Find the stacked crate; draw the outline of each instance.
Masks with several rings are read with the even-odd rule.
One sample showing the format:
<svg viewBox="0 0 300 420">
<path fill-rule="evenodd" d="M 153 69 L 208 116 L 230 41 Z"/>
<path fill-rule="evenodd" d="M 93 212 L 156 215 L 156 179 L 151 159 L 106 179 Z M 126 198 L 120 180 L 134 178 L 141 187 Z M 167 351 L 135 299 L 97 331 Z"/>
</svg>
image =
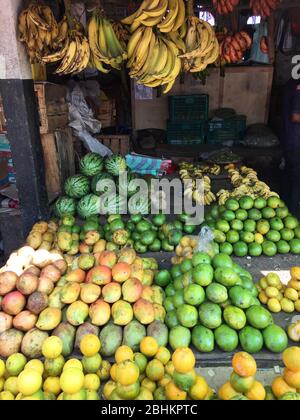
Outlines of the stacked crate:
<svg viewBox="0 0 300 420">
<path fill-rule="evenodd" d="M 170 96 L 169 99 L 169 119 L 167 125 L 167 143 L 174 145 L 185 146 L 201 144 L 205 142 L 206 123 L 208 119 L 209 105 L 209 96 L 205 94 L 200 94 L 198 95 Z"/>
<path fill-rule="evenodd" d="M 242 140 L 246 132 L 247 120 L 246 116 L 242 115 L 236 115 L 229 118 L 219 119 L 213 119 L 208 122 L 208 126 L 207 141 L 208 144 L 217 144 L 222 145 L 223 143 L 230 142 L 236 143 Z"/>
</svg>

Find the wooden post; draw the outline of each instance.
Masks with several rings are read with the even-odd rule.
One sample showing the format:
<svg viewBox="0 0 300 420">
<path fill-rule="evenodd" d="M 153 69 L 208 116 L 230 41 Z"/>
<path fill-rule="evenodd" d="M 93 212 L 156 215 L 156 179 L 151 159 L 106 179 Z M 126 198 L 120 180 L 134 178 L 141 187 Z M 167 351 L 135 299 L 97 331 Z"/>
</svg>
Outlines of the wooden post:
<svg viewBox="0 0 300 420">
<path fill-rule="evenodd" d="M 7 122 L 7 133 L 12 152 L 13 162 L 16 172 L 16 179 L 22 215 L 22 231 L 23 237 L 27 234 L 34 222 L 40 219 L 47 218 L 49 214 L 47 194 L 45 183 L 43 155 L 39 130 L 39 117 L 30 66 L 24 47 L 18 40 L 18 16 L 23 7 L 22 0 L 9 1 L 5 0 L 0 0 L 1 13 L 0 18 L 0 90 L 3 102 L 4 111 Z"/>
</svg>

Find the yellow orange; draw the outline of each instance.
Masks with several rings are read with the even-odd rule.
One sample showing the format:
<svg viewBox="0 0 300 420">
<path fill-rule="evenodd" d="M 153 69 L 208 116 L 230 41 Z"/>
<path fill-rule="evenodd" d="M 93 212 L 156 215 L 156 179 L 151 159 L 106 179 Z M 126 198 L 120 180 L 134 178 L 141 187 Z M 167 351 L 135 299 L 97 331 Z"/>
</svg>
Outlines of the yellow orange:
<svg viewBox="0 0 300 420">
<path fill-rule="evenodd" d="M 240 376 L 244 377 L 255 376 L 257 369 L 257 365 L 255 359 L 249 354 L 245 352 L 240 352 L 235 354 L 232 360 L 232 366 L 235 372 L 236 373 Z"/>
<path fill-rule="evenodd" d="M 196 362 L 194 354 L 190 348 L 179 348 L 173 353 L 172 360 L 176 371 L 180 373 L 185 373 L 191 371 L 195 366 Z"/>
</svg>

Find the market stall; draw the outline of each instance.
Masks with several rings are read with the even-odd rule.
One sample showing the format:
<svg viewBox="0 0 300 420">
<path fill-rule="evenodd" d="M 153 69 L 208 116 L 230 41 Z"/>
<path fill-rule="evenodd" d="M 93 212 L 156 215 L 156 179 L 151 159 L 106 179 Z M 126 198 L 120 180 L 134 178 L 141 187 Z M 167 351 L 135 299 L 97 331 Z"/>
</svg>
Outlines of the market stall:
<svg viewBox="0 0 300 420">
<path fill-rule="evenodd" d="M 297 54 L 299 44 L 297 13 L 299 6 L 291 1 L 233 0 L 196 1 L 191 0 L 97 1 L 41 1 L 11 3 L 0 20 L 0 32 L 11 45 L 0 47 L 0 58 L 5 57 L 5 71 L 0 70 L 0 173 L 1 197 L 0 227 L 5 256 L 0 273 L 0 400 L 298 400 L 300 396 L 300 317 L 300 224 L 281 192 L 283 149 L 280 144 L 279 111 L 275 104 L 283 99 L 280 54 L 287 36 L 286 25 L 291 29 L 292 44 L 289 55 Z M 5 30 L 2 19 L 12 24 Z"/>
</svg>

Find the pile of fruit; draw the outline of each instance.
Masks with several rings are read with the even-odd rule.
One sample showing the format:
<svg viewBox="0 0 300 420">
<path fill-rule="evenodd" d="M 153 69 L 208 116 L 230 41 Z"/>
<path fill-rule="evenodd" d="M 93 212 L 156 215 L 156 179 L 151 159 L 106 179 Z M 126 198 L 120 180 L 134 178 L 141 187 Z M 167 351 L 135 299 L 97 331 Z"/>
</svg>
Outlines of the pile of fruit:
<svg viewBox="0 0 300 420">
<path fill-rule="evenodd" d="M 184 346 L 188 347 L 192 343 L 198 351 L 205 353 L 213 351 L 216 343 L 219 348 L 227 353 L 235 350 L 239 343 L 245 351 L 252 353 L 260 352 L 264 345 L 271 352 L 282 352 L 287 346 L 288 340 L 285 331 L 273 323 L 273 318 L 270 312 L 262 306 L 257 298 L 258 292 L 249 273 L 231 260 L 227 254 L 218 254 L 211 259 L 206 253 L 195 253 L 192 259 L 184 259 L 180 265 L 174 265 L 170 271 L 169 275 L 158 273 L 156 279 L 160 283 L 165 280 L 164 285 L 168 284 L 165 289 L 166 297 L 164 301 L 164 306 L 167 313 L 165 320 L 166 325 L 170 328 L 169 343 L 173 349 Z"/>
<path fill-rule="evenodd" d="M 219 204 L 224 205 L 226 201 L 230 198 L 238 199 L 246 195 L 252 197 L 253 199 L 261 197 L 267 199 L 273 196 L 279 196 L 275 192 L 271 191 L 267 184 L 259 180 L 257 176 L 257 172 L 250 168 L 243 166 L 239 169 L 234 166 L 236 165 L 229 165 L 225 167 L 228 171 L 234 190 L 232 191 L 222 189 L 217 193 Z"/>
<path fill-rule="evenodd" d="M 273 399 L 286 400 L 300 400 L 300 347 L 289 347 L 283 352 L 282 357 L 284 364 L 285 368 L 283 372 L 282 376 L 275 378 L 272 384 L 272 392 L 275 398 Z"/>
<path fill-rule="evenodd" d="M 137 176 L 129 171 L 125 160 L 122 156 L 116 155 L 103 159 L 100 155 L 93 153 L 88 153 L 80 162 L 80 174 L 70 177 L 65 184 L 65 196 L 59 198 L 54 205 L 54 210 L 57 217 L 62 217 L 66 215 L 75 215 L 77 213 L 82 219 L 86 219 L 92 216 L 101 214 L 125 214 L 127 209 L 128 198 L 133 196 L 140 189 L 135 182 Z M 134 212 L 145 214 L 149 214 L 149 201 L 140 199 L 133 204 L 131 203 L 130 209 Z M 116 189 L 119 191 L 115 194 Z"/>
<path fill-rule="evenodd" d="M 270 273 L 261 279 L 256 286 L 259 292 L 259 300 L 264 304 L 268 306 L 268 308 L 271 312 L 278 313 L 282 311 L 288 313 L 292 313 L 295 311 L 300 312 L 300 267 L 294 267 L 290 269 L 291 279 L 287 286 L 282 283 L 279 276 L 275 273 Z"/>
<path fill-rule="evenodd" d="M 181 348 L 175 351 L 172 356 L 167 348 L 159 345 L 155 339 L 147 336 L 140 342 L 140 352 L 135 353 L 128 347 L 122 346 L 116 351 L 115 358 L 115 363 L 110 370 L 111 380 L 104 385 L 103 392 L 105 399 L 110 400 L 186 400 L 188 396 L 191 400 L 207 400 L 212 398 L 213 392 L 208 386 L 204 378 L 198 375 L 195 370 L 195 357 L 192 351 L 188 348 Z"/>
<path fill-rule="evenodd" d="M 233 371 L 230 377 L 230 381 L 226 382 L 218 391 L 218 395 L 221 400 L 252 400 L 261 401 L 266 399 L 266 391 L 262 383 L 256 380 L 255 377 L 257 370 L 256 360 L 249 354 L 244 352 L 240 352 L 235 354 L 232 360 Z"/>
<path fill-rule="evenodd" d="M 63 342 L 57 337 L 50 337 L 44 340 L 41 351 L 44 358 L 44 362 L 36 358 L 29 361 L 22 353 L 15 353 L 8 357 L 5 363 L 0 360 L 0 400 L 99 400 L 100 386 L 102 380 L 108 380 L 111 366 L 108 362 L 103 360 L 99 354 L 100 345 L 100 341 L 98 337 L 94 335 L 86 335 L 81 339 L 80 346 L 80 351 L 83 357 L 81 361 L 77 358 L 66 361 L 62 354 L 63 348 Z"/>
<path fill-rule="evenodd" d="M 214 232 L 215 240 L 219 245 L 220 251 L 229 255 L 233 254 L 239 257 L 244 257 L 248 255 L 255 257 L 261 256 L 263 254 L 267 256 L 272 257 L 279 253 L 284 254 L 291 252 L 294 254 L 300 254 L 300 236 L 299 221 L 289 213 L 289 211 L 283 201 L 276 196 L 271 196 L 267 200 L 261 197 L 254 200 L 251 196 L 243 196 L 239 200 L 231 198 L 226 201 L 224 206 L 215 206 L 211 210 L 205 217 L 205 221 L 204 225 L 209 226 Z"/>
</svg>

